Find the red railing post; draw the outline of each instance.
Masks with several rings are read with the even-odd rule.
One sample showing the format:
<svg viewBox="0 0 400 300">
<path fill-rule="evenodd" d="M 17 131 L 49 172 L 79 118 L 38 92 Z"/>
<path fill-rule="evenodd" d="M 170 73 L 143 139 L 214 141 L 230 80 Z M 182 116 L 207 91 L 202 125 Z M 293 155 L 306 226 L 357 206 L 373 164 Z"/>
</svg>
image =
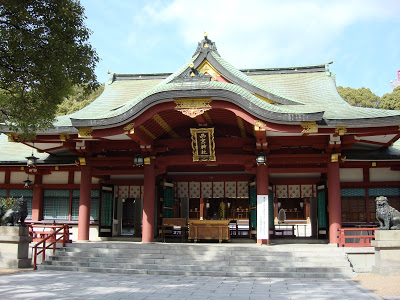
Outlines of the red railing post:
<svg viewBox="0 0 400 300">
<path fill-rule="evenodd" d="M 62 239 L 63 247 L 65 247 L 66 241 L 69 241 L 69 226 L 66 224 L 64 224 L 59 226 L 51 225 L 50 226 L 46 225 L 42 226 L 38 225 L 37 227 L 46 228 L 50 228 L 50 232 L 48 235 L 44 234 L 42 235 L 42 239 L 33 246 L 34 252 L 34 265 L 33 267 L 35 271 L 37 268 L 37 256 L 42 253 L 42 262 L 46 260 L 45 254 L 46 250 L 52 246 L 53 246 L 53 255 L 55 254 L 57 242 L 60 242 Z M 32 234 L 37 238 L 37 234 L 34 232 L 32 224 Z M 38 247 L 42 244 L 42 250 L 38 252 Z M 47 245 L 46 242 L 50 239 L 50 244 Z M 57 235 L 61 235 L 61 237 L 57 238 Z"/>
<path fill-rule="evenodd" d="M 35 271 L 37 268 L 36 264 L 37 266 L 37 247 L 34 247 L 34 263 L 33 267 Z"/>
<path fill-rule="evenodd" d="M 369 247 L 371 246 L 371 242 L 374 238 L 374 231 L 378 229 L 374 227 L 375 228 L 344 228 L 340 229 L 339 242 L 338 246 L 341 247 Z M 351 232 L 357 233 L 358 232 L 360 234 L 346 235 L 346 232 L 350 233 Z M 347 242 L 346 239 L 351 239 L 352 241 Z M 364 235 L 363 232 L 367 232 Z"/>
</svg>

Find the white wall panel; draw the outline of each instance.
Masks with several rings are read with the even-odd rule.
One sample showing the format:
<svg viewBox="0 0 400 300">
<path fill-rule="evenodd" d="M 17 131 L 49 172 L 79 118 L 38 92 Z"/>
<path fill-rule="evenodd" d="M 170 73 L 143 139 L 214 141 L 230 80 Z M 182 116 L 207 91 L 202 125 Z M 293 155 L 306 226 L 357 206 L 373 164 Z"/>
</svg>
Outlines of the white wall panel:
<svg viewBox="0 0 400 300">
<path fill-rule="evenodd" d="M 5 182 L 5 172 L 0 172 L 0 183 L 4 184 Z"/>
<path fill-rule="evenodd" d="M 81 173 L 80 171 L 76 171 L 75 173 L 74 171 L 74 184 L 80 184 L 81 178 Z"/>
<path fill-rule="evenodd" d="M 340 181 L 343 182 L 363 182 L 363 169 L 361 168 L 343 168 L 341 169 L 340 170 Z"/>
<path fill-rule="evenodd" d="M 27 180 L 28 176 L 25 172 L 11 172 L 10 177 L 10 183 L 13 184 L 23 184 L 23 181 Z M 34 176 L 29 176 L 29 178 L 33 183 L 34 179 Z"/>
<path fill-rule="evenodd" d="M 68 176 L 69 172 L 62 171 L 60 172 L 54 172 L 51 174 L 47 175 L 43 175 L 43 179 L 42 180 L 43 184 L 68 184 Z"/>
<path fill-rule="evenodd" d="M 391 168 L 370 168 L 370 181 L 400 181 L 400 171 L 393 171 L 389 169 Z"/>
</svg>

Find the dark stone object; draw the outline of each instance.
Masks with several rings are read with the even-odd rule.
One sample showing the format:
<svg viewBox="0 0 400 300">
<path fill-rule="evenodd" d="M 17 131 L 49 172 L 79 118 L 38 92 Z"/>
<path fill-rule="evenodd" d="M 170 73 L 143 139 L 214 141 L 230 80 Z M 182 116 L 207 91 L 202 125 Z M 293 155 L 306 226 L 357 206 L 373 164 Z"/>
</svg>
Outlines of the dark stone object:
<svg viewBox="0 0 400 300">
<path fill-rule="evenodd" d="M 394 208 L 389 205 L 387 197 L 381 196 L 380 196 L 376 198 L 376 217 L 379 222 L 380 226 L 378 229 L 383 230 L 400 230 L 400 212 Z"/>
<path fill-rule="evenodd" d="M 0 225 L 11 226 L 26 226 L 25 224 L 25 220 L 28 215 L 27 202 L 27 200 L 24 200 L 23 195 L 22 197 L 17 199 L 15 205 L 6 211 L 4 211 L 4 207 L 0 206 Z"/>
</svg>

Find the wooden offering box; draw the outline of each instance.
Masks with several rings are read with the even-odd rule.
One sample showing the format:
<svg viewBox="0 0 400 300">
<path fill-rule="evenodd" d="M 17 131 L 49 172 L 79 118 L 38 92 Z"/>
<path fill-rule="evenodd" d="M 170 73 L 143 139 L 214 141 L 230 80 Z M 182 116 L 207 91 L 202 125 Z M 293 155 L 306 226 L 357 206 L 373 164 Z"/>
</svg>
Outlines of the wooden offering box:
<svg viewBox="0 0 400 300">
<path fill-rule="evenodd" d="M 230 242 L 230 235 L 229 224 L 230 220 L 189 220 L 189 235 L 188 239 L 196 242 L 199 240 L 219 240 L 219 242 L 226 241 Z"/>
</svg>

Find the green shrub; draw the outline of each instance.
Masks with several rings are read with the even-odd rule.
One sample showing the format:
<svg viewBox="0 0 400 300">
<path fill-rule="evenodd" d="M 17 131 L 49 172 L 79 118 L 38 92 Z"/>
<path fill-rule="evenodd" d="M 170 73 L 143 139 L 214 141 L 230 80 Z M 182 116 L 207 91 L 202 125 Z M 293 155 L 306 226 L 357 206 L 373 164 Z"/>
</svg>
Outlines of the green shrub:
<svg viewBox="0 0 400 300">
<path fill-rule="evenodd" d="M 9 198 L 0 198 L 0 206 L 3 206 L 4 212 L 5 212 L 16 204 L 17 201 L 18 200 L 12 197 Z"/>
</svg>

